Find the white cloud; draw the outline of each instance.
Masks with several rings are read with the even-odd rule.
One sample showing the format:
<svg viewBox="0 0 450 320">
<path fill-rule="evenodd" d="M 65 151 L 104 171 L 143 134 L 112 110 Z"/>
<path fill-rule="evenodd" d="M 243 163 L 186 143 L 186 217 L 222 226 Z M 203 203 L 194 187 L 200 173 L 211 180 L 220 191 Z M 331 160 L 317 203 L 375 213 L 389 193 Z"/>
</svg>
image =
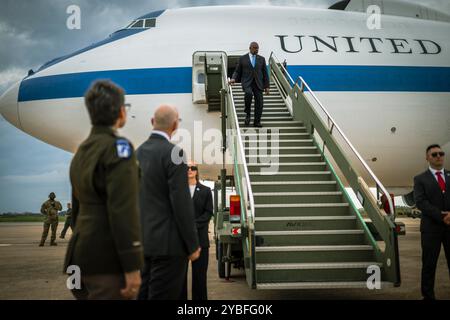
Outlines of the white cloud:
<svg viewBox="0 0 450 320">
<path fill-rule="evenodd" d="M 27 72 L 25 69 L 16 67 L 12 67 L 12 68 L 7 69 L 0 72 L 0 94 L 4 91 L 10 86 L 14 83 L 20 80 L 26 76 Z"/>
<path fill-rule="evenodd" d="M 40 45 L 44 44 L 42 42 L 49 44 L 51 43 L 50 40 L 40 39 L 35 39 L 29 31 L 20 31 L 5 22 L 0 22 L 0 34 L 2 34 L 2 36 L 7 37 L 14 39 L 15 42 L 21 42 L 25 45 L 29 46 L 33 46 L 38 44 Z"/>
<path fill-rule="evenodd" d="M 66 165 L 66 170 L 54 170 L 49 172 L 45 172 L 33 175 L 9 175 L 0 177 L 0 184 L 6 183 L 27 184 L 33 184 L 50 182 L 54 182 L 56 183 L 61 182 L 65 182 L 68 180 L 69 170 L 68 166 Z"/>
</svg>

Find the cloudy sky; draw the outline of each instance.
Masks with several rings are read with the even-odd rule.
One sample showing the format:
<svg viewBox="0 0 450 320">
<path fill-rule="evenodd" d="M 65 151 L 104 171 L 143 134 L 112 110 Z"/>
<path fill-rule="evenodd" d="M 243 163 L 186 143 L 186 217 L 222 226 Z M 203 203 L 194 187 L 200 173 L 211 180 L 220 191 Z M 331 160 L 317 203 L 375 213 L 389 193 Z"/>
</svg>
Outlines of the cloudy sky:
<svg viewBox="0 0 450 320">
<path fill-rule="evenodd" d="M 104 38 L 114 31 L 128 24 L 132 19 L 158 9 L 206 5 L 231 4 L 286 5 L 326 8 L 335 0 L 226 0 L 195 1 L 183 0 L 131 0 L 127 1 L 117 0 L 2 0 L 0 15 L 0 95 L 13 83 L 24 77 L 29 69 L 33 69 L 54 58 L 74 51 Z M 18 130 L 0 117 L 0 212 L 38 212 L 41 204 L 50 192 L 54 191 L 59 199 L 65 203 L 69 200 L 70 190 L 68 175 L 71 154 L 48 145 Z M 67 7 L 74 4 L 81 8 L 81 30 L 70 30 L 66 28 Z M 450 14 L 450 0 L 409 0 Z"/>
</svg>

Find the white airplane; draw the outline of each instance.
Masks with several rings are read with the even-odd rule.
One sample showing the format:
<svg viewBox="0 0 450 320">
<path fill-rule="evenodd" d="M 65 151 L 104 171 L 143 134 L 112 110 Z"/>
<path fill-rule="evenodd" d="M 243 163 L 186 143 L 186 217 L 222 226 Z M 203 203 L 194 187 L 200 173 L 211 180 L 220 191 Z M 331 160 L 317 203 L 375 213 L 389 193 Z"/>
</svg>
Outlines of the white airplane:
<svg viewBox="0 0 450 320">
<path fill-rule="evenodd" d="M 260 48 L 260 54 L 268 58 L 272 50 L 282 62 L 285 58 L 292 78 L 303 77 L 328 109 L 383 183 L 397 194 L 411 191 L 412 177 L 426 168 L 425 149 L 428 144 L 439 143 L 450 155 L 450 16 L 416 5 L 395 1 L 374 1 L 353 0 L 338 2 L 329 9 L 309 9 L 293 7 L 217 6 L 171 9 L 153 12 L 139 18 L 102 41 L 69 55 L 50 61 L 14 85 L 0 99 L 0 111 L 9 122 L 21 130 L 54 146 L 73 152 L 89 133 L 90 125 L 83 98 L 85 92 L 94 79 L 111 79 L 125 89 L 127 102 L 131 104 L 129 121 L 121 133 L 138 146 L 150 135 L 150 119 L 156 107 L 163 102 L 178 106 L 183 121 L 181 126 L 192 134 L 192 144 L 202 141 L 203 148 L 210 143 L 201 134 L 212 128 L 220 129 L 220 112 L 207 112 L 201 68 L 193 65 L 193 53 L 200 51 L 224 51 L 229 56 L 246 54 L 250 41 L 258 41 Z M 378 4 L 382 11 L 379 29 L 368 28 L 367 2 Z M 207 178 L 217 178 L 216 166 L 205 164 L 200 167 Z M 194 122 L 198 125 L 201 121 L 200 140 L 197 132 L 194 139 Z M 201 164 L 203 159 L 194 158 Z"/>
</svg>

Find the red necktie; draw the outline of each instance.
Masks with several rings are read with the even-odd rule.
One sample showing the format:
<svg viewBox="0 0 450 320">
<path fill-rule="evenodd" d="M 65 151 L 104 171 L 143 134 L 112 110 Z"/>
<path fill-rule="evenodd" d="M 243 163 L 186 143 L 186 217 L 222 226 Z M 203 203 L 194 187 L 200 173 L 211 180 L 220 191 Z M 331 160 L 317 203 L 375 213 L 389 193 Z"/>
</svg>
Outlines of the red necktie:
<svg viewBox="0 0 450 320">
<path fill-rule="evenodd" d="M 436 172 L 438 183 L 443 193 L 446 192 L 446 184 L 442 176 L 442 172 Z"/>
</svg>

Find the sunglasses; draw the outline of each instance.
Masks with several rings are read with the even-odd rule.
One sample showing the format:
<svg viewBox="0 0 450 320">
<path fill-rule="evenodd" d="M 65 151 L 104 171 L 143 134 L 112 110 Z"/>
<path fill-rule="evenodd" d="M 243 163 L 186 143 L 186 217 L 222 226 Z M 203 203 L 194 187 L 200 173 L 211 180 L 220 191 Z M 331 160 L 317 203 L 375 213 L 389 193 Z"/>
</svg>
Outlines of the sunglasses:
<svg viewBox="0 0 450 320">
<path fill-rule="evenodd" d="M 188 170 L 195 171 L 197 171 L 198 170 L 197 166 L 188 166 Z"/>
<path fill-rule="evenodd" d="M 435 152 L 431 153 L 431 155 L 434 159 L 435 158 L 438 156 L 443 157 L 445 156 L 445 152 L 441 151 L 442 152 Z"/>
</svg>

